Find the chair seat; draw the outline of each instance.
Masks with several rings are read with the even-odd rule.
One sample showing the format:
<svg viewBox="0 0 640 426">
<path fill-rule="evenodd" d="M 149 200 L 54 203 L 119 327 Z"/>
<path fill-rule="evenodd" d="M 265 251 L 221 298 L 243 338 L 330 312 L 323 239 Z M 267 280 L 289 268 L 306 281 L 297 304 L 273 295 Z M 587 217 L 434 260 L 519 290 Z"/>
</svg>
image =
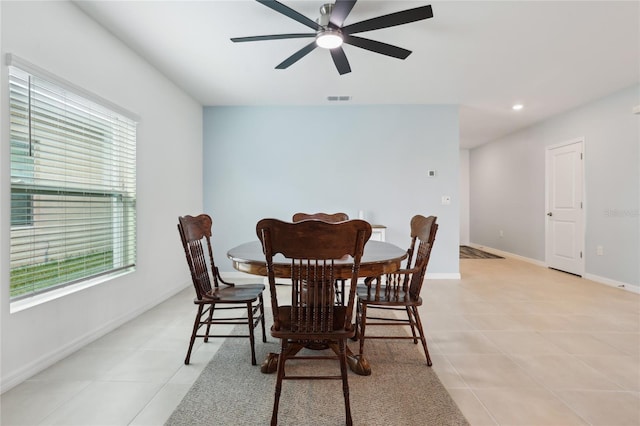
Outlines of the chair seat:
<svg viewBox="0 0 640 426">
<path fill-rule="evenodd" d="M 422 298 L 412 299 L 409 293 L 407 293 L 401 290 L 393 290 L 387 291 L 386 287 L 382 286 L 376 294 L 376 289 L 374 285 L 370 288 L 363 286 L 358 286 L 357 291 L 357 297 L 360 302 L 380 304 L 380 305 L 399 306 L 411 305 L 418 306 L 422 305 Z"/>
<path fill-rule="evenodd" d="M 236 285 L 232 287 L 222 287 L 215 289 L 213 289 L 205 294 L 202 300 L 194 299 L 194 303 L 210 303 L 214 301 L 217 303 L 238 303 L 255 301 L 265 289 L 265 285 L 261 284 L 248 284 L 244 285 Z"/>
</svg>

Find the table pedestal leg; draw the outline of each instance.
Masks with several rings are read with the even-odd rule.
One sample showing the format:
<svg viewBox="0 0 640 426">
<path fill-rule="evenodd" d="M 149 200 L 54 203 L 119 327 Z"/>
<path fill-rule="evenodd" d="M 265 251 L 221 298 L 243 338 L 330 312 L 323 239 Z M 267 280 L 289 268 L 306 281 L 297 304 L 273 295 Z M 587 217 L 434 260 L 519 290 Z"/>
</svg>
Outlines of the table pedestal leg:
<svg viewBox="0 0 640 426">
<path fill-rule="evenodd" d="M 369 363 L 367 359 L 362 355 L 358 355 L 354 354 L 350 351 L 348 351 L 347 358 L 347 362 L 350 368 L 354 373 L 359 375 L 366 376 L 371 375 L 371 368 Z"/>
<path fill-rule="evenodd" d="M 371 375 L 371 369 L 369 363 L 363 355 L 358 355 L 353 353 L 347 345 L 345 350 L 347 361 L 348 366 L 354 373 L 359 375 L 366 376 Z M 339 348 L 337 343 L 332 343 L 328 346 L 335 352 L 333 353 L 339 354 Z"/>
<path fill-rule="evenodd" d="M 271 352 L 267 355 L 267 357 L 263 362 L 260 369 L 262 373 L 266 374 L 270 374 L 276 372 L 277 370 L 277 366 L 279 354 Z"/>
<path fill-rule="evenodd" d="M 277 353 L 270 352 L 265 359 L 261 365 L 261 372 L 265 374 L 269 374 L 274 373 L 277 371 L 278 360 L 279 354 Z M 294 356 L 305 346 L 298 343 L 293 343 L 288 346 L 287 350 L 287 354 L 289 357 Z"/>
</svg>

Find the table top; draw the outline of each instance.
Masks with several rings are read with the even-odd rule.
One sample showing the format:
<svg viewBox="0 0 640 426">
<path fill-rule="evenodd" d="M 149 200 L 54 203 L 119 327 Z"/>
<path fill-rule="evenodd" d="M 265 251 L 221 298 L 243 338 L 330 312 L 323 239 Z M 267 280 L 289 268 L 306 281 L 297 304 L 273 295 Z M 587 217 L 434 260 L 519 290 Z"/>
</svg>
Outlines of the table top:
<svg viewBox="0 0 640 426">
<path fill-rule="evenodd" d="M 402 260 L 408 256 L 406 250 L 387 242 L 370 240 L 366 243 L 361 262 L 359 277 L 371 277 L 393 272 L 400 268 Z M 260 241 L 257 240 L 242 244 L 229 250 L 227 255 L 232 262 L 234 268 L 239 271 L 255 275 L 267 276 L 266 262 Z M 277 278 L 291 278 L 290 262 L 279 254 L 274 257 L 274 271 Z M 351 279 L 352 258 L 335 260 L 337 278 Z"/>
</svg>

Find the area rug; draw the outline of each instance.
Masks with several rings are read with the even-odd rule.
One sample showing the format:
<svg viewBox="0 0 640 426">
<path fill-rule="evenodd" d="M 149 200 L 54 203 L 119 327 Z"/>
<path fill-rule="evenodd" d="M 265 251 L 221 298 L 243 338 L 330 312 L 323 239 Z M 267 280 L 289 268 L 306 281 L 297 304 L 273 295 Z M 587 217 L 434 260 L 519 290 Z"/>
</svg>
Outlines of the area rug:
<svg viewBox="0 0 640 426">
<path fill-rule="evenodd" d="M 467 246 L 461 245 L 460 248 L 460 259 L 503 259 L 503 257 L 490 253 L 484 251 L 479 249 Z"/>
<path fill-rule="evenodd" d="M 467 421 L 431 368 L 427 367 L 424 356 L 417 346 L 406 340 L 367 340 L 366 353 L 373 370 L 371 376 L 361 376 L 349 371 L 349 383 L 353 425 L 374 426 L 436 425 L 468 425 Z M 227 339 L 209 363 L 165 424 L 169 426 L 196 425 L 267 425 L 270 421 L 274 396 L 275 374 L 262 374 L 259 365 L 253 367 L 249 361 L 249 339 Z M 290 380 L 283 383 L 278 420 L 280 425 L 345 425 L 341 380 L 310 381 L 306 380 Z M 315 374 L 329 371 L 339 374 L 338 362 L 333 360 L 321 361 L 300 360 L 287 363 L 287 370 Z M 269 352 L 279 352 L 279 343 L 269 337 L 267 344 L 256 339 L 256 356 L 262 361 Z M 350 342 L 350 347 L 357 351 L 357 343 Z"/>
</svg>

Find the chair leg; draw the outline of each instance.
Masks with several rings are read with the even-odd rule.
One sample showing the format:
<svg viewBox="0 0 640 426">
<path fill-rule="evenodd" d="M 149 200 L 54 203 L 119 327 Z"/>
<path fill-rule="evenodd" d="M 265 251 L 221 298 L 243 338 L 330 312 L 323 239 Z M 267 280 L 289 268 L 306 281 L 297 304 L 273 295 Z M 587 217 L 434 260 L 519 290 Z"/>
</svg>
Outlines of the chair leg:
<svg viewBox="0 0 640 426">
<path fill-rule="evenodd" d="M 358 341 L 359 335 L 359 331 L 360 325 L 359 327 L 360 321 L 360 302 L 356 300 L 356 312 L 354 328 L 354 334 L 351 338 L 352 341 Z"/>
<path fill-rule="evenodd" d="M 358 337 L 360 340 L 359 351 L 359 355 L 362 356 L 363 354 L 365 339 L 366 326 L 366 322 L 367 304 L 362 302 L 359 306 L 361 307 L 360 320 L 360 332 Z"/>
<path fill-rule="evenodd" d="M 410 306 L 406 306 L 406 312 L 408 317 L 411 330 L 413 337 L 414 344 L 418 344 L 418 341 L 415 328 L 415 321 L 412 315 L 411 308 Z"/>
<path fill-rule="evenodd" d="M 261 318 L 262 338 L 263 343 L 266 343 L 266 334 L 265 321 L 264 306 L 263 297 L 261 293 L 259 296 L 259 310 Z"/>
<path fill-rule="evenodd" d="M 428 366 L 432 366 L 432 362 L 429 353 L 423 327 L 421 321 L 418 311 L 418 306 L 412 306 L 412 312 L 415 318 L 416 324 L 425 354 Z"/>
<path fill-rule="evenodd" d="M 351 414 L 350 405 L 349 391 L 347 370 L 346 351 L 345 347 L 346 345 L 346 339 L 342 339 L 338 342 L 339 344 L 339 353 L 340 365 L 343 387 L 343 391 L 345 407 L 346 425 L 348 426 L 352 426 L 352 418 Z"/>
<path fill-rule="evenodd" d="M 207 343 L 209 338 L 210 330 L 212 323 L 213 313 L 214 315 L 215 304 L 211 304 L 209 308 L 209 313 L 207 321 L 206 331 L 204 339 L 204 342 Z"/>
<path fill-rule="evenodd" d="M 251 353 L 251 361 L 252 365 L 256 365 L 255 346 L 254 326 L 253 313 L 253 302 L 247 302 L 248 320 L 249 334 Z"/>
<path fill-rule="evenodd" d="M 200 323 L 200 319 L 202 315 L 203 307 L 205 307 L 201 304 L 199 304 L 197 313 L 195 319 L 192 333 L 188 350 L 184 363 L 187 365 L 190 363 L 190 357 L 196 336 Z"/>
<path fill-rule="evenodd" d="M 287 339 L 281 339 L 281 351 L 278 360 L 277 377 L 275 389 L 274 403 L 273 408 L 271 420 L 271 426 L 277 426 L 277 421 L 279 404 L 280 394 L 281 396 L 282 383 L 284 375 L 286 355 L 288 350 Z"/>
</svg>

